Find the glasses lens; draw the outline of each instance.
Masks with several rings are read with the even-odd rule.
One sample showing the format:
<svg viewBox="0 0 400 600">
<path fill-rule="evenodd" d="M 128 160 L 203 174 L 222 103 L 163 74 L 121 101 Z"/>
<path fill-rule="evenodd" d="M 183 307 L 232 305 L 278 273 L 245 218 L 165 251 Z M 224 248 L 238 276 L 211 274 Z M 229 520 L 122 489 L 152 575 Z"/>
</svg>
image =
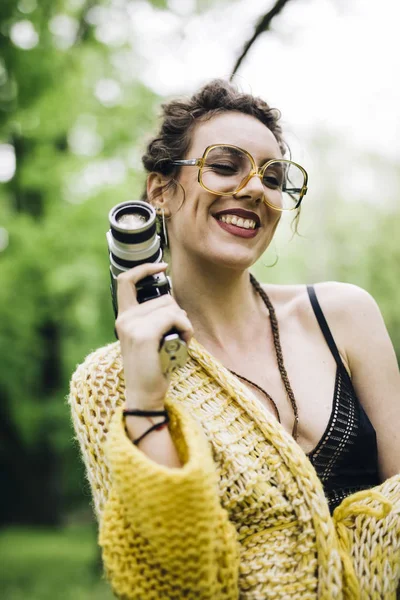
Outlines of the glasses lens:
<svg viewBox="0 0 400 600">
<path fill-rule="evenodd" d="M 239 149 L 221 145 L 210 150 L 205 158 L 204 164 L 201 170 L 201 179 L 204 186 L 210 190 L 219 193 L 224 193 L 229 194 L 235 192 L 242 182 L 245 177 L 250 173 L 252 166 L 250 161 L 246 154 Z"/>
<path fill-rule="evenodd" d="M 274 161 L 266 167 L 263 176 L 263 182 L 266 189 L 265 196 L 267 201 L 272 204 L 283 210 L 290 210 L 295 208 L 301 196 L 301 192 L 305 183 L 305 178 L 303 172 L 298 166 L 293 163 L 284 161 Z"/>
</svg>

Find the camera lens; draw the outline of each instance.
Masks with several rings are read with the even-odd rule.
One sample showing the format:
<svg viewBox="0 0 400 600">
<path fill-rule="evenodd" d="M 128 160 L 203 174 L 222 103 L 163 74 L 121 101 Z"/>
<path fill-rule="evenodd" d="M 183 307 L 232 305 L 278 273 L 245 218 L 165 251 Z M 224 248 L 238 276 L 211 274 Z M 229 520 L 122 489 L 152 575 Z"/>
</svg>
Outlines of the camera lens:
<svg viewBox="0 0 400 600">
<path fill-rule="evenodd" d="M 135 213 L 129 214 L 124 214 L 117 219 L 118 224 L 121 228 L 125 228 L 129 230 L 133 230 L 140 229 L 146 222 L 145 216 Z"/>
<path fill-rule="evenodd" d="M 139 244 L 152 238 L 156 233 L 156 215 L 154 209 L 150 204 L 138 201 L 120 203 L 112 209 L 109 214 L 109 218 L 112 235 L 118 241 L 127 244 Z"/>
<path fill-rule="evenodd" d="M 116 277 L 120 273 L 140 264 L 154 262 L 160 262 L 162 258 L 162 252 L 160 246 L 160 240 L 156 228 L 156 214 L 154 209 L 150 204 L 140 201 L 131 201 L 116 205 L 109 213 L 110 230 L 106 233 L 110 254 L 110 260 L 112 271 Z"/>
</svg>

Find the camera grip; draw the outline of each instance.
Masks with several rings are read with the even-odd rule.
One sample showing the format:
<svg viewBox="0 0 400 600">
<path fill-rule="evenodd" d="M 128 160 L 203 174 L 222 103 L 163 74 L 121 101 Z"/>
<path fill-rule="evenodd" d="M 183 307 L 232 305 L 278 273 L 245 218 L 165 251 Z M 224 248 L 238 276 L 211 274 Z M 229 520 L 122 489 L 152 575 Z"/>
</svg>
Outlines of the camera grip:
<svg viewBox="0 0 400 600">
<path fill-rule="evenodd" d="M 176 329 L 172 329 L 164 335 L 161 341 L 159 352 L 162 368 L 164 375 L 171 373 L 178 368 L 182 367 L 186 362 L 188 357 L 187 344 L 180 336 Z"/>
</svg>

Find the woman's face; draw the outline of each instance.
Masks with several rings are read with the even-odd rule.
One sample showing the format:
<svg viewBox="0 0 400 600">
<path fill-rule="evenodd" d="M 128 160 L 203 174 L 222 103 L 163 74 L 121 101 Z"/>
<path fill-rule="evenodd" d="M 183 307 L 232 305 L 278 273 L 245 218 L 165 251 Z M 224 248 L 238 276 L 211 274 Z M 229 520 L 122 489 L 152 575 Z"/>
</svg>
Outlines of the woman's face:
<svg viewBox="0 0 400 600">
<path fill-rule="evenodd" d="M 207 191 L 198 183 L 198 167 L 186 166 L 181 168 L 178 180 L 185 191 L 185 200 L 182 205 L 183 197 L 182 189 L 178 186 L 172 195 L 165 198 L 164 207 L 170 218 L 167 223 L 172 262 L 183 252 L 184 258 L 241 270 L 249 267 L 262 255 L 270 243 L 280 219 L 280 212 L 269 207 L 263 201 L 264 194 L 277 193 L 263 186 L 259 177 L 253 176 L 242 189 L 234 195 L 230 194 L 220 196 Z M 269 159 L 282 157 L 278 143 L 272 132 L 256 118 L 242 113 L 232 111 L 219 114 L 196 126 L 192 135 L 192 142 L 185 159 L 200 158 L 207 147 L 213 144 L 230 144 L 246 150 L 252 155 L 257 165 L 261 166 Z M 234 211 L 241 208 L 249 213 L 242 216 L 253 218 L 260 224 L 253 231 L 245 228 L 227 226 L 221 219 L 221 210 L 226 220 L 230 210 Z"/>
</svg>

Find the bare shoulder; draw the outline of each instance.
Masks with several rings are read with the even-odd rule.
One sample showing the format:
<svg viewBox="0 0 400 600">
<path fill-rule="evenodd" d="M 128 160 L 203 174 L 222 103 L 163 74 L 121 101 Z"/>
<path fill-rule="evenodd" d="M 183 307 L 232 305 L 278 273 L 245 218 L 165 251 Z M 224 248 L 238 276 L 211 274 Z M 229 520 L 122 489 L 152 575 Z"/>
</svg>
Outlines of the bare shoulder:
<svg viewBox="0 0 400 600">
<path fill-rule="evenodd" d="M 379 314 L 379 309 L 375 300 L 365 289 L 353 284 L 331 281 L 313 284 L 316 295 L 327 320 L 336 323 L 340 321 L 347 322 L 349 318 L 353 320 L 368 317 L 374 314 Z M 309 314 L 310 304 L 306 284 L 284 285 L 277 285 L 263 284 L 262 286 L 276 306 L 282 310 L 291 312 L 295 311 L 298 315 Z"/>
<path fill-rule="evenodd" d="M 321 304 L 329 311 L 344 316 L 349 313 L 354 317 L 354 310 L 361 311 L 362 313 L 379 310 L 376 302 L 370 293 L 364 289 L 354 284 L 338 282 L 325 282 L 319 283 L 314 286 L 316 293 Z"/>
<path fill-rule="evenodd" d="M 338 341 L 345 347 L 347 353 L 357 352 L 364 343 L 370 343 L 375 337 L 379 337 L 386 330 L 378 304 L 370 293 L 364 289 L 354 284 L 334 282 L 324 282 L 315 285 L 315 290 L 319 301 L 326 318 L 338 337 Z"/>
<path fill-rule="evenodd" d="M 339 282 L 332 281 L 317 283 L 313 285 L 317 298 L 340 352 L 346 363 L 350 364 L 352 354 L 357 353 L 361 346 L 380 334 L 385 327 L 379 308 L 373 297 L 364 289 L 356 285 Z M 307 291 L 307 284 L 289 285 L 272 285 L 266 284 L 262 287 L 268 294 L 281 317 L 287 319 L 294 319 L 302 325 L 303 329 L 309 331 L 315 324 L 315 317 Z"/>
</svg>

